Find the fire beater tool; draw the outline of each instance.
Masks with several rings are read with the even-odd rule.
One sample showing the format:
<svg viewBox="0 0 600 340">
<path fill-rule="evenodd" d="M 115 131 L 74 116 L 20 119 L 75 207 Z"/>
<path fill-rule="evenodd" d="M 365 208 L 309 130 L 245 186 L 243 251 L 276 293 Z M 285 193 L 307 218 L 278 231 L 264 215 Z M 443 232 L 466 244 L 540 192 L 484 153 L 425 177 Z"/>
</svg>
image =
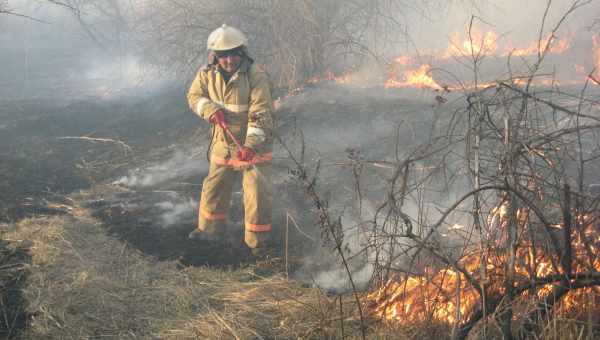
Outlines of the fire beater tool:
<svg viewBox="0 0 600 340">
<path fill-rule="evenodd" d="M 241 151 L 242 147 L 242 146 L 238 140 L 232 132 L 226 122 L 221 123 L 223 124 L 219 124 L 221 127 L 226 133 L 233 141 L 235 144 L 238 151 Z M 262 179 L 264 179 L 264 177 L 262 173 L 255 164 L 251 164 L 250 166 L 255 170 L 257 174 L 259 174 Z"/>
</svg>

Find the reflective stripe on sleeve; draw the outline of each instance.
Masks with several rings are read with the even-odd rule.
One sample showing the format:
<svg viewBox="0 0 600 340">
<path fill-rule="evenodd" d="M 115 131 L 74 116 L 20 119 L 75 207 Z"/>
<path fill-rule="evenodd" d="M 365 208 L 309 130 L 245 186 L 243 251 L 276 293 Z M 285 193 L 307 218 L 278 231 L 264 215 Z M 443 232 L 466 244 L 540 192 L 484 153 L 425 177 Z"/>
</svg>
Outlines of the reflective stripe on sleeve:
<svg viewBox="0 0 600 340">
<path fill-rule="evenodd" d="M 264 162 L 272 161 L 272 153 L 268 153 L 266 154 L 257 154 L 252 160 L 248 161 L 243 161 L 236 159 L 226 159 L 218 157 L 211 156 L 211 161 L 218 165 L 224 166 L 239 167 L 249 166 Z"/>
<path fill-rule="evenodd" d="M 271 229 L 271 224 L 266 224 L 262 225 L 258 224 L 254 224 L 246 222 L 245 226 L 246 230 L 246 231 L 257 232 L 270 232 L 272 228 Z"/>
<path fill-rule="evenodd" d="M 229 104 L 217 101 L 214 102 L 216 103 L 228 110 L 232 112 L 238 113 L 242 113 L 248 111 L 249 107 L 249 105 L 245 104 Z"/>
<path fill-rule="evenodd" d="M 211 102 L 210 101 L 208 98 L 201 97 L 198 101 L 196 107 L 196 113 L 199 115 L 201 115 L 205 105 Z"/>
<path fill-rule="evenodd" d="M 259 138 L 260 138 L 263 142 L 266 137 L 266 135 L 263 129 L 251 126 L 248 126 L 247 131 L 247 137 L 250 136 L 255 136 Z"/>
</svg>

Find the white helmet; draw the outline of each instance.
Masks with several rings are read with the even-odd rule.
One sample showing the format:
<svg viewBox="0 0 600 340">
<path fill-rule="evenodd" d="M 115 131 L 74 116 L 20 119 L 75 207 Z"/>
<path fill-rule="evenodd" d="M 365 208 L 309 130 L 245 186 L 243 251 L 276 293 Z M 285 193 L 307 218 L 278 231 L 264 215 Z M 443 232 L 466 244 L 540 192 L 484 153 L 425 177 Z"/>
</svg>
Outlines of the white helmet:
<svg viewBox="0 0 600 340">
<path fill-rule="evenodd" d="M 247 44 L 247 39 L 245 35 L 241 31 L 236 28 L 224 24 L 212 32 L 209 36 L 207 40 L 207 49 L 214 51 L 224 51 L 233 49 L 241 46 Z"/>
</svg>

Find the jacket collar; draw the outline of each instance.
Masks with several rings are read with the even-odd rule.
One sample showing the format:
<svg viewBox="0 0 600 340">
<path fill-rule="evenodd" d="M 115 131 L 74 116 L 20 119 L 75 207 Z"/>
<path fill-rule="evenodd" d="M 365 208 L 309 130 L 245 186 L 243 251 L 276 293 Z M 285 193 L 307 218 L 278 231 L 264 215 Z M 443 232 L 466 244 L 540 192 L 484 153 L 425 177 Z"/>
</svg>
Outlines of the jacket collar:
<svg viewBox="0 0 600 340">
<path fill-rule="evenodd" d="M 251 64 L 251 62 L 249 59 L 245 58 L 244 58 L 241 63 L 236 73 L 247 73 L 250 68 Z"/>
</svg>

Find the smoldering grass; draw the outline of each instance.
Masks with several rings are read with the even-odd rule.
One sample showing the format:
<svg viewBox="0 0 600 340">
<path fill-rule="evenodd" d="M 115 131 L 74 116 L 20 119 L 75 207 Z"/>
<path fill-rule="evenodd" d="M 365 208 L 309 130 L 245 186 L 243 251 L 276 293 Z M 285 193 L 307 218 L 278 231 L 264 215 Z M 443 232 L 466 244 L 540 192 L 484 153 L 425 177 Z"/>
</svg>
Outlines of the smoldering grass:
<svg viewBox="0 0 600 340">
<path fill-rule="evenodd" d="M 205 159 L 195 159 L 190 153 L 179 150 L 169 159 L 161 163 L 153 164 L 144 168 L 140 168 L 130 171 L 128 175 L 124 176 L 112 183 L 129 187 L 147 187 L 159 184 L 177 178 L 183 178 L 190 175 L 199 174 L 208 170 L 208 165 Z"/>
<path fill-rule="evenodd" d="M 171 226 L 176 224 L 180 222 L 185 219 L 191 219 L 196 211 L 198 206 L 198 201 L 189 198 L 186 200 L 181 200 L 176 202 L 166 201 L 160 202 L 155 204 L 156 207 L 162 210 L 162 213 L 160 217 L 165 227 Z"/>
</svg>

